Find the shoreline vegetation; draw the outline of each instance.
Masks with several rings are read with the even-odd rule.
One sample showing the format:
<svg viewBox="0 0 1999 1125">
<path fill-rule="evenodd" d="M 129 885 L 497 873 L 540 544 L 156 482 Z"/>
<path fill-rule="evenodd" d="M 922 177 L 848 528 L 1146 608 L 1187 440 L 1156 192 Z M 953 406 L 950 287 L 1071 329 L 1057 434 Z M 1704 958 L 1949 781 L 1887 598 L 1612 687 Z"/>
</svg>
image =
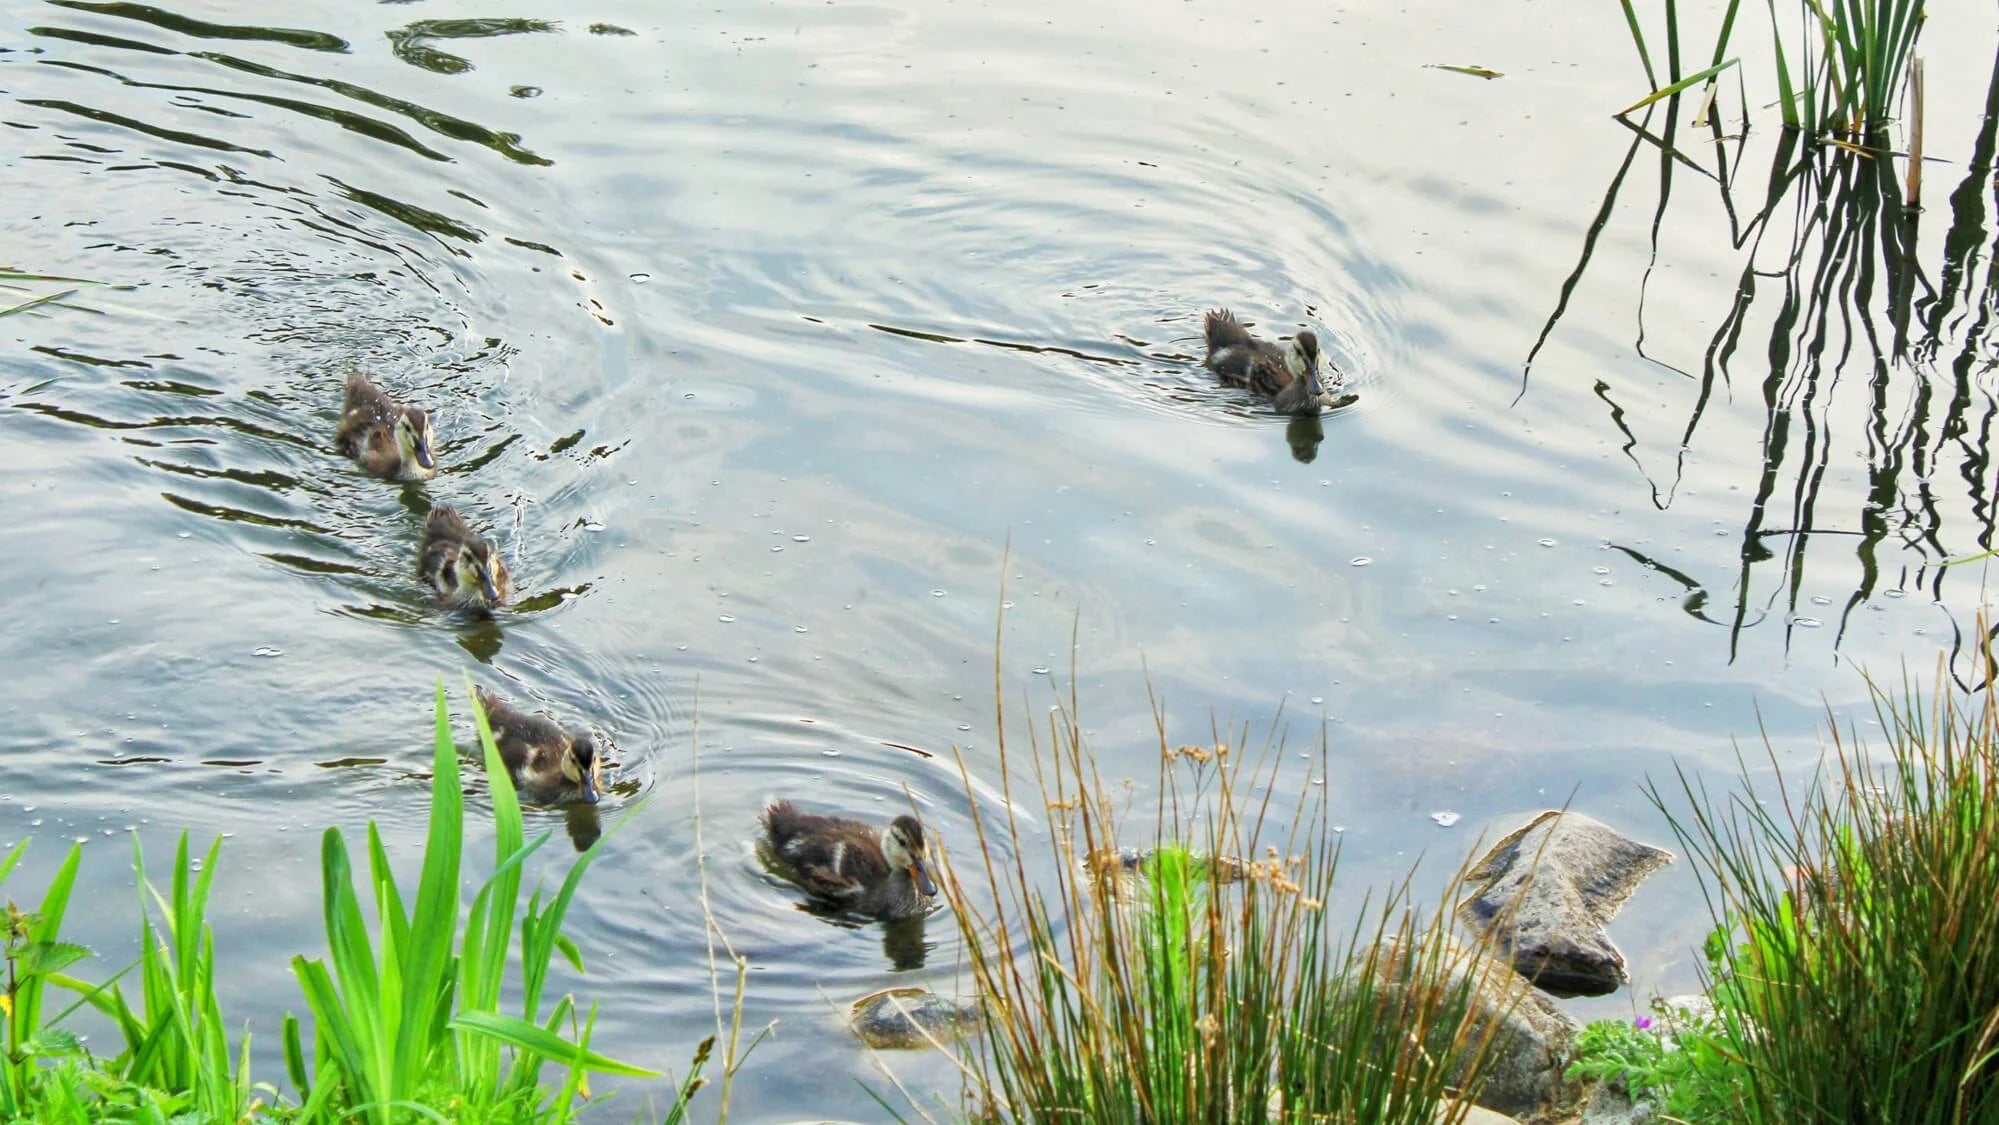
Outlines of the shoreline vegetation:
<svg viewBox="0 0 1999 1125">
<path fill-rule="evenodd" d="M 1467 1119 L 1501 1051 L 1507 1008 L 1478 1000 L 1491 952 L 1449 932 L 1461 876 L 1432 904 L 1416 902 L 1410 876 L 1330 918 L 1340 837 L 1328 820 L 1323 746 L 1293 794 L 1274 785 L 1286 747 L 1276 729 L 1259 749 L 1219 732 L 1203 745 L 1173 745 L 1161 713 L 1156 807 L 1122 809 L 1086 746 L 1073 688 L 1010 759 L 1001 713 L 1002 808 L 974 809 L 980 835 L 940 866 L 983 1017 L 950 1050 L 965 1075 L 957 1106 L 937 1114 L 949 1091 L 909 1092 L 897 1116 L 986 1122 L 1023 1119 L 1452 1122 Z M 83 850 L 71 847 L 35 907 L 6 903 L 0 1119 L 37 1121 L 568 1122 L 603 1095 L 593 1082 L 656 1075 L 591 1047 L 596 1005 L 547 991 L 555 958 L 583 969 L 562 919 L 601 843 L 575 857 L 554 893 L 523 888 L 523 865 L 552 835 L 528 839 L 484 716 L 475 713 L 497 829 L 491 870 L 467 902 L 459 892 L 465 825 L 459 761 L 439 685 L 428 835 L 412 900 L 371 824 L 359 873 L 338 827 L 322 837 L 325 951 L 291 959 L 305 1004 L 281 1021 L 282 1081 L 250 1072 L 249 1030 L 223 1015 L 207 903 L 222 844 L 197 858 L 181 835 L 165 886 L 154 886 L 135 840 L 132 861 L 142 889 L 139 958 L 98 981 L 75 973 L 91 952 L 61 937 Z M 1933 688 L 1873 686 L 1882 750 L 1833 728 L 1825 761 L 1801 792 L 1743 762 L 1740 788 L 1720 796 L 1683 771 L 1647 793 L 1694 862 L 1711 918 L 1704 996 L 1583 1029 L 1567 1052 L 1565 1100 L 1523 1121 L 1572 1121 L 1590 1091 L 1609 1091 L 1684 1122 L 1838 1120 L 1981 1121 L 1999 1106 L 1999 702 L 1992 660 L 1969 691 L 1941 663 Z M 664 1115 L 632 1108 L 639 1120 L 684 1121 L 723 1035 L 741 1030 L 743 991 L 738 978 L 729 1026 L 699 1040 Z M 1051 823 L 1029 831 L 1012 810 L 1040 806 Z M 28 850 L 22 840 L 0 862 L 2 885 Z M 702 1109 L 727 1115 L 728 1083 Z M 967 799 L 992 803 L 964 772 Z"/>
<path fill-rule="evenodd" d="M 92 952 L 61 937 L 82 853 L 74 844 L 56 869 L 38 907 L 5 906 L 4 1065 L 0 1065 L 0 1119 L 45 1122 L 389 1122 L 421 1120 L 560 1123 L 575 1120 L 594 1074 L 651 1078 L 655 1072 L 599 1054 L 589 1044 L 597 1010 L 566 994 L 546 1002 L 549 971 L 556 956 L 582 972 L 581 953 L 562 929 L 564 915 L 598 848 L 578 854 L 552 897 L 538 888 L 523 896 L 523 865 L 552 835 L 525 840 L 520 807 L 482 711 L 473 706 L 496 830 L 493 868 L 467 905 L 460 896 L 465 804 L 442 683 L 437 685 L 431 805 L 421 872 L 409 909 L 374 823 L 367 825 L 362 890 L 341 829 L 327 828 L 320 852 L 326 952 L 290 961 L 304 1000 L 304 1017 L 288 1012 L 280 1027 L 287 1087 L 250 1073 L 250 1031 L 233 1040 L 218 995 L 214 935 L 206 912 L 222 851 L 219 837 L 199 859 L 191 859 L 187 832 L 181 833 L 167 890 L 152 885 L 136 837 L 132 849 L 141 907 L 139 958 L 98 982 L 70 972 Z M 697 1045 L 666 1122 L 680 1122 L 714 1046 L 712 1035 Z M 109 1023 L 114 1051 L 93 1050 L 70 1024 L 81 1013 Z M 0 862 L 0 885 L 15 870 L 31 842 L 23 839 Z M 506 1011 L 502 993 L 518 997 L 518 1011 Z"/>
<path fill-rule="evenodd" d="M 1869 681 L 1884 748 L 1873 748 L 1829 720 L 1830 753 L 1802 787 L 1788 788 L 1770 753 L 1772 780 L 1759 787 L 1744 761 L 1739 792 L 1719 798 L 1681 770 L 1669 789 L 1653 784 L 1647 793 L 1690 855 L 1715 926 L 1704 947 L 1706 996 L 1693 1004 L 1663 1004 L 1653 1016 L 1595 1024 L 1585 1033 L 1576 1073 L 1618 1081 L 1674 1119 L 1696 1122 L 1890 1121 L 1922 1125 L 1999 1120 L 1999 697 L 1999 664 L 1988 649 L 1970 689 L 1957 688 L 1943 657 L 1927 694 L 1907 677 L 1893 691 Z"/>
<path fill-rule="evenodd" d="M 1364 901 L 1349 924 L 1326 917 L 1340 850 L 1325 796 L 1325 740 L 1285 818 L 1272 817 L 1284 744 L 1275 731 L 1261 749 L 1247 753 L 1217 730 L 1207 745 L 1172 745 L 1163 713 L 1154 712 L 1160 755 L 1157 808 L 1121 815 L 1085 741 L 1073 686 L 1068 700 L 1027 732 L 1032 793 L 1016 793 L 1001 715 L 1000 755 L 1006 805 L 990 838 L 968 772 L 963 779 L 981 829 L 977 852 L 944 873 L 985 1017 L 984 1037 L 969 1040 L 960 1059 L 966 1078 L 963 1114 L 972 1121 L 1075 1119 L 1100 1122 L 1275 1120 L 1422 1124 L 1461 1120 L 1477 1093 L 1499 1022 L 1474 1013 L 1479 948 L 1450 939 L 1455 880 L 1428 910 L 1415 903 L 1409 878 Z M 1048 812 L 1047 829 L 1025 830 L 1013 812 L 1020 797 Z M 1030 855 L 1052 852 L 1053 886 L 1030 878 Z M 1137 850 L 1118 834 L 1121 820 L 1149 847 Z"/>
</svg>

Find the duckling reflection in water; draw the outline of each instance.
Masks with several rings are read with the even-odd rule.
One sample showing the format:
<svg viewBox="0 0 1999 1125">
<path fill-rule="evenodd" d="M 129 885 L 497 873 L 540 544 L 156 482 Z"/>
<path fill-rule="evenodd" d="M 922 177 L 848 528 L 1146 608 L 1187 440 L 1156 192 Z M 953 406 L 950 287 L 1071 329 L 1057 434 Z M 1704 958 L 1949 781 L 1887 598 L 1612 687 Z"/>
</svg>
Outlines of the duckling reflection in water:
<svg viewBox="0 0 1999 1125">
<path fill-rule="evenodd" d="M 1220 309 L 1206 312 L 1202 325 L 1208 353 L 1203 364 L 1227 385 L 1245 387 L 1257 395 L 1271 399 L 1276 412 L 1288 414 L 1316 414 L 1337 404 L 1336 397 L 1322 379 L 1321 368 L 1324 363 L 1315 333 L 1309 330 L 1299 330 L 1288 347 L 1255 338 L 1230 310 Z"/>
<path fill-rule="evenodd" d="M 362 373 L 351 373 L 345 386 L 342 419 L 334 435 L 335 445 L 343 455 L 357 460 L 366 471 L 381 478 L 413 482 L 431 479 L 436 472 L 431 429 L 425 410 L 400 405 Z"/>
<path fill-rule="evenodd" d="M 578 802 L 593 805 L 599 801 L 602 760 L 593 737 L 587 732 L 571 732 L 547 718 L 518 710 L 482 687 L 475 692 L 491 729 L 499 755 L 520 795 L 533 804 L 554 805 Z"/>
<path fill-rule="evenodd" d="M 491 543 L 477 534 L 454 508 L 442 505 L 429 511 L 419 545 L 419 574 L 442 602 L 454 608 L 490 611 L 511 596 L 513 583 L 502 559 Z"/>
<path fill-rule="evenodd" d="M 899 815 L 880 831 L 861 821 L 801 812 L 788 800 L 776 800 L 763 810 L 761 818 L 770 851 L 788 870 L 781 873 L 823 903 L 850 914 L 891 921 L 922 916 L 936 892 L 925 862 L 925 838 L 922 823 L 912 814 Z"/>
</svg>

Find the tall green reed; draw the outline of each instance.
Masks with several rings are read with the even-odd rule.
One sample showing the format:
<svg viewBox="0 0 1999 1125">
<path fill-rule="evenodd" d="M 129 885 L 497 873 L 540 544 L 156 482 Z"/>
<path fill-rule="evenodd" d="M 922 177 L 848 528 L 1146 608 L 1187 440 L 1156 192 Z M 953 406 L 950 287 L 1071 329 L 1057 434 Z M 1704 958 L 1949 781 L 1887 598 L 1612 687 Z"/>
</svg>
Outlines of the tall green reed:
<svg viewBox="0 0 1999 1125">
<path fill-rule="evenodd" d="M 581 971 L 578 949 L 561 931 L 562 919 L 601 842 L 576 857 L 555 896 L 544 902 L 540 889 L 521 902 L 522 866 L 552 835 L 525 841 L 519 804 L 485 717 L 474 700 L 474 714 L 487 771 L 495 828 L 494 869 L 475 895 L 459 938 L 459 878 L 463 849 L 463 794 L 442 684 L 436 691 L 431 817 L 415 901 L 408 910 L 375 825 L 367 829 L 368 889 L 379 924 L 378 938 L 369 934 L 344 837 L 330 828 L 321 841 L 327 959 L 293 958 L 314 1022 L 310 1064 L 298 1021 L 288 1018 L 283 1031 L 288 1070 L 309 1111 L 338 1109 L 363 1121 L 388 1125 L 418 1105 L 439 1107 L 455 1120 L 567 1120 L 589 1072 L 648 1077 L 656 1073 L 597 1054 L 588 1045 L 596 1008 L 579 1017 L 574 1000 L 566 994 L 542 1011 L 549 966 L 556 952 Z M 502 990 L 514 951 L 518 952 L 519 1015 L 501 1011 Z M 552 1096 L 541 1084 L 541 1071 L 551 1061 L 566 1071 Z"/>
<path fill-rule="evenodd" d="M 1925 17 L 1924 0 L 1798 0 L 1792 32 L 1779 12 L 1777 0 L 1766 0 L 1778 107 L 1784 126 L 1818 139 L 1854 138 L 1874 142 L 1894 117 L 1915 57 L 1913 51 Z M 1620 112 L 1626 114 L 1715 78 L 1738 61 L 1727 56 L 1741 0 L 1729 0 L 1713 40 L 1711 65 L 1693 74 L 1681 75 L 1681 12 L 1677 0 L 1663 0 L 1663 33 L 1659 33 L 1669 64 L 1663 84 L 1657 71 L 1643 20 L 1633 0 L 1621 0 L 1624 16 L 1652 93 Z"/>
<path fill-rule="evenodd" d="M 1919 1125 L 1999 1121 L 1999 787 L 1999 706 L 1989 652 L 1978 694 L 1957 693 L 1942 659 L 1928 700 L 1906 679 L 1898 693 L 1873 688 L 1887 752 L 1874 752 L 1833 728 L 1831 758 L 1800 795 L 1761 795 L 1745 777 L 1745 793 L 1721 803 L 1681 772 L 1675 797 L 1692 811 L 1677 814 L 1656 786 L 1649 792 L 1693 858 L 1718 929 L 1708 951 L 1719 967 L 1712 985 L 1727 1049 L 1745 1063 L 1753 1121 L 1882 1121 Z"/>
<path fill-rule="evenodd" d="M 979 816 L 979 853 L 944 876 L 956 910 L 971 975 L 985 1004 L 987 1033 L 964 1060 L 972 1114 L 982 1120 L 1073 1118 L 1104 1122 L 1320 1120 L 1422 1124 L 1458 1118 L 1480 1085 L 1495 1022 L 1471 1019 L 1474 952 L 1449 941 L 1447 902 L 1426 914 L 1413 908 L 1407 882 L 1358 915 L 1351 931 L 1337 932 L 1325 918 L 1339 850 L 1326 816 L 1322 787 L 1303 787 L 1290 829 L 1266 821 L 1275 770 L 1245 769 L 1226 745 L 1170 748 L 1160 719 L 1160 796 L 1142 852 L 1121 846 L 1113 801 L 1082 735 L 1072 696 L 1068 708 L 1050 716 L 1045 733 L 1029 728 L 1034 789 L 1053 819 L 1047 834 L 1023 829 L 1002 722 L 1003 831 L 991 837 Z M 1053 885 L 1037 885 L 1030 855 L 1049 848 Z M 1264 797 L 1252 798 L 1245 778 L 1264 784 Z M 965 788 L 976 809 L 982 800 L 967 776 Z M 1265 760 L 1275 762 L 1282 747 L 1266 746 Z"/>
<path fill-rule="evenodd" d="M 582 959 L 561 924 L 595 849 L 578 857 L 552 897 L 537 889 L 522 899 L 523 866 L 550 834 L 526 842 L 520 809 L 484 717 L 475 713 L 493 801 L 496 830 L 494 871 L 462 912 L 463 795 L 441 684 L 438 691 L 431 816 L 416 901 L 407 912 L 378 830 L 369 825 L 366 893 L 380 937 L 371 934 L 342 833 L 331 829 L 321 843 L 328 958 L 293 960 L 310 1007 L 311 1038 L 292 1015 L 284 1019 L 280 1043 L 299 1101 L 250 1078 L 248 1031 L 232 1046 L 218 998 L 215 938 L 206 916 L 221 842 L 196 859 L 182 833 L 166 891 L 153 887 L 137 840 L 131 857 L 141 896 L 139 956 L 103 983 L 86 982 L 66 971 L 91 951 L 61 938 L 83 849 L 71 847 L 36 908 L 24 910 L 9 902 L 0 918 L 5 991 L 0 994 L 0 1119 L 81 1125 L 98 1122 L 239 1122 L 258 1118 L 302 1122 L 431 1120 L 533 1122 L 572 1121 L 589 1073 L 651 1074 L 588 1049 L 595 1008 L 579 1013 L 571 996 L 545 1002 L 549 971 L 556 954 L 580 970 Z M 110 1057 L 94 1057 L 65 1023 L 86 1004 L 109 1023 L 120 1049 Z M 712 1036 L 700 1044 L 663 1120 L 682 1121 L 715 1045 Z M 29 844 L 24 840 L 0 860 L 0 886 L 14 872 Z M 50 985 L 77 997 L 66 1009 L 50 1012 Z M 502 994 L 517 996 L 518 1014 L 501 1011 Z M 541 1081 L 551 1063 L 561 1071 L 550 1087 Z M 732 1016 L 741 1022 L 741 980 Z"/>
</svg>

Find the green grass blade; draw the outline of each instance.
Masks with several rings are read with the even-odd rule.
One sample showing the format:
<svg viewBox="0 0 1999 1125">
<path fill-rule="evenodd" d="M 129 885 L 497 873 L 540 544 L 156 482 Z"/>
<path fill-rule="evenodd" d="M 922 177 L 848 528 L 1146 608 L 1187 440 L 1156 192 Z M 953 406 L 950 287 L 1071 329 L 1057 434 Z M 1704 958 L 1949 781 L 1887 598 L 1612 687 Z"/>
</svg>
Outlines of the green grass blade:
<svg viewBox="0 0 1999 1125">
<path fill-rule="evenodd" d="M 580 1066 L 588 1071 L 632 1077 L 657 1077 L 658 1072 L 615 1060 L 573 1044 L 539 1025 L 511 1016 L 494 1012 L 463 1012 L 451 1022 L 454 1028 L 488 1036 L 517 1049 L 568 1066 Z"/>
<path fill-rule="evenodd" d="M 1642 27 L 1633 6 L 1632 0 L 1620 0 L 1630 33 L 1644 69 L 1649 88 L 1657 90 L 1658 83 L 1643 33 Z"/>
<path fill-rule="evenodd" d="M 0 317 L 24 312 L 44 304 L 57 301 L 75 294 L 78 290 L 71 289 L 38 296 L 17 304 L 6 307 L 0 307 Z"/>
<path fill-rule="evenodd" d="M 1626 116 L 1655 102 L 1681 92 L 1690 87 L 1712 78 L 1724 70 L 1736 64 L 1737 60 L 1732 58 L 1715 66 L 1707 68 L 1659 90 L 1618 112 L 1615 116 Z"/>
<path fill-rule="evenodd" d="M 355 1049 L 346 1078 L 362 1087 L 353 1092 L 356 1102 L 378 1102 L 392 1099 L 395 1089 L 393 1032 L 381 1007 L 380 978 L 376 957 L 353 887 L 351 867 L 340 831 L 328 829 L 322 843 L 323 906 L 328 943 L 328 955 L 340 986 L 336 1001 Z"/>
<path fill-rule="evenodd" d="M 450 964 L 460 906 L 458 899 L 463 838 L 463 796 L 459 776 L 457 751 L 451 736 L 445 690 L 440 677 L 435 686 L 433 768 L 429 827 L 412 925 L 415 940 L 406 944 L 407 968 L 404 979 L 400 1025 L 404 1032 L 398 1050 L 398 1072 L 416 1074 L 426 1058 L 445 1047 L 431 1039 L 437 1000 Z"/>
</svg>

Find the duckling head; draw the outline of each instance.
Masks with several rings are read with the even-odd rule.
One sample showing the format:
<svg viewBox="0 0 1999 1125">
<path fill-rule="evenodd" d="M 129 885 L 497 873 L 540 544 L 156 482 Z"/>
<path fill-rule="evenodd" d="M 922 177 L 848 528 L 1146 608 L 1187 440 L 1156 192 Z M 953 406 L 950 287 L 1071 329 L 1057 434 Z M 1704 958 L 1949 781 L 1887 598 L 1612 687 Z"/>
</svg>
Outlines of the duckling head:
<svg viewBox="0 0 1999 1125">
<path fill-rule="evenodd" d="M 933 896 L 937 893 L 924 860 L 925 845 L 924 828 L 915 816 L 904 814 L 898 816 L 883 830 L 881 842 L 884 856 L 893 869 L 906 872 L 922 895 Z"/>
<path fill-rule="evenodd" d="M 440 575 L 447 599 L 454 605 L 492 608 L 501 604 L 504 596 L 501 586 L 505 573 L 503 564 L 496 558 L 491 544 L 483 539 L 460 544 L 456 560 L 446 565 Z"/>
<path fill-rule="evenodd" d="M 432 432 L 425 410 L 409 407 L 403 409 L 395 421 L 394 434 L 405 478 L 423 479 L 435 474 L 436 466 L 432 445 Z"/>
<path fill-rule="evenodd" d="M 600 798 L 599 776 L 601 767 L 601 759 L 591 735 L 583 734 L 573 738 L 563 756 L 560 765 L 563 776 L 572 783 L 580 786 L 583 801 L 588 804 L 597 804 Z"/>
<path fill-rule="evenodd" d="M 1307 380 L 1308 397 L 1315 400 L 1325 394 L 1321 377 L 1322 358 L 1315 332 L 1301 329 L 1294 337 L 1286 359 L 1293 376 Z"/>
</svg>

